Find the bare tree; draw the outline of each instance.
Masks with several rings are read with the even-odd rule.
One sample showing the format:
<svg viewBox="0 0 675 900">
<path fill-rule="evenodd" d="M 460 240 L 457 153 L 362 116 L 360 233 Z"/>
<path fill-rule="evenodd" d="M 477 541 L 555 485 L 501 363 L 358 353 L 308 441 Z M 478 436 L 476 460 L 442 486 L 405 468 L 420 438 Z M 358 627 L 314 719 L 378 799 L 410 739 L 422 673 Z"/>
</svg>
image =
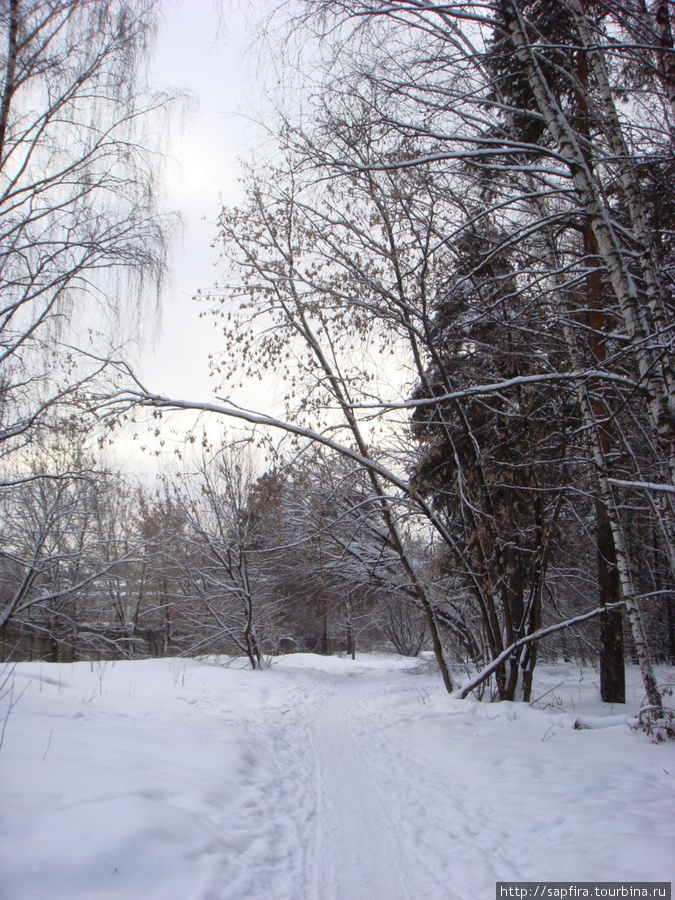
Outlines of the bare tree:
<svg viewBox="0 0 675 900">
<path fill-rule="evenodd" d="M 33 435 L 32 448 L 14 456 L 17 467 L 13 483 L 0 487 L 3 525 L 0 534 L 0 566 L 3 572 L 0 617 L 5 652 L 10 652 L 15 642 L 19 653 L 34 652 L 56 659 L 77 656 L 82 642 L 95 652 L 90 639 L 97 630 L 103 635 L 112 615 L 110 590 L 137 549 L 136 542 L 113 512 L 123 492 L 120 476 L 96 461 L 86 447 L 85 434 L 77 422 L 66 419 L 56 431 Z M 116 643 L 109 636 L 107 651 Z M 121 643 L 117 650 L 126 655 Z"/>
<path fill-rule="evenodd" d="M 5 582 L 1 621 L 34 622 L 50 609 L 62 625 L 72 616 L 74 633 L 83 622 L 77 602 L 95 603 L 91 586 L 122 569 L 124 535 L 94 534 L 112 521 L 102 507 L 112 476 L 92 459 L 91 421 L 81 400 L 89 381 L 105 366 L 105 349 L 97 339 L 112 345 L 138 330 L 143 307 L 158 286 L 163 272 L 168 219 L 157 213 L 156 190 L 168 97 L 149 91 L 144 77 L 154 30 L 154 3 L 107 0 L 9 0 L 0 7 L 0 447 L 2 501 L 8 517 L 0 551 L 9 578 Z M 80 452 L 52 452 L 55 442 L 66 442 L 74 419 L 82 418 Z"/>
<path fill-rule="evenodd" d="M 264 667 L 264 643 L 273 605 L 266 587 L 266 573 L 259 557 L 261 522 L 254 512 L 251 501 L 255 480 L 254 470 L 249 448 L 235 445 L 223 449 L 212 458 L 203 460 L 198 472 L 174 482 L 171 494 L 174 511 L 182 526 L 181 546 L 174 562 L 183 573 L 186 584 L 185 597 L 175 598 L 176 614 L 180 619 L 182 632 L 190 636 L 184 653 L 207 652 L 223 652 L 235 648 L 246 655 L 254 669 Z"/>
<path fill-rule="evenodd" d="M 288 630 L 299 645 L 325 654 L 339 648 L 355 658 L 357 646 L 381 646 L 383 636 L 408 648 L 409 656 L 418 653 L 426 634 L 424 611 L 415 603 L 417 595 L 381 517 L 378 500 L 373 497 L 366 469 L 337 454 L 314 447 L 285 463 L 278 459 L 273 470 L 262 478 L 255 492 L 256 507 L 264 517 L 264 547 L 272 562 L 272 578 L 282 601 L 279 614 L 288 625 Z M 421 555 L 408 533 L 400 531 L 410 558 Z M 410 607 L 407 617 L 400 611 L 404 603 Z"/>
<path fill-rule="evenodd" d="M 149 92 L 143 78 L 153 31 L 153 2 L 128 3 L 123 0 L 9 0 L 0 8 L 0 225 L 0 452 L 6 453 L 29 436 L 37 421 L 60 399 L 74 395 L 96 368 L 68 349 L 58 350 L 57 337 L 67 344 L 86 337 L 84 321 L 93 329 L 115 331 L 118 315 L 137 328 L 143 295 L 160 278 L 164 263 L 164 238 L 167 222 L 155 210 L 156 178 L 167 97 Z"/>
<path fill-rule="evenodd" d="M 400 24 L 423 35 L 434 46 L 424 52 L 414 41 L 398 38 L 415 70 L 415 78 L 389 52 L 380 64 L 359 66 L 371 95 L 361 92 L 366 109 L 381 115 L 379 120 L 410 139 L 405 152 L 363 161 L 358 149 L 337 158 L 334 142 L 329 145 L 332 161 L 353 172 L 398 169 L 457 159 L 480 180 L 494 209 L 514 211 L 523 197 L 529 200 L 530 212 L 514 222 L 507 239 L 513 246 L 514 232 L 525 236 L 533 226 L 543 234 L 552 213 L 560 223 L 564 214 L 571 229 L 586 225 L 586 264 L 603 268 L 625 344 L 620 355 L 610 359 L 599 352 L 603 335 L 596 330 L 594 361 L 605 370 L 630 360 L 662 465 L 656 482 L 665 480 L 663 498 L 652 497 L 667 546 L 672 544 L 673 515 L 669 505 L 672 494 L 673 412 L 670 336 L 672 281 L 664 268 L 667 226 L 659 226 L 654 212 L 663 207 L 641 191 L 642 171 L 657 172 L 669 160 L 672 130 L 669 106 L 662 103 L 670 69 L 669 23 L 660 6 L 654 17 L 643 7 L 573 2 L 549 10 L 534 2 L 436 6 L 406 0 L 387 6 L 357 2 L 342 4 L 341 14 L 361 31 L 375 21 L 401 35 Z M 633 586 L 625 527 L 613 484 L 652 490 L 636 471 L 631 479 L 614 477 L 606 438 L 609 409 L 599 417 L 600 404 L 583 387 L 580 397 L 598 481 L 598 510 L 606 512 L 614 548 L 600 555 L 619 576 L 650 704 L 661 706 Z M 617 104 L 621 79 L 629 72 L 643 80 L 640 103 Z M 486 70 L 492 40 L 509 45 L 501 72 Z M 616 29 L 634 33 L 639 19 L 640 44 L 614 42 Z M 571 359 L 578 360 L 579 331 L 569 329 L 568 350 Z M 494 176 L 497 162 L 507 171 L 511 196 L 504 194 L 504 178 Z M 621 440 L 635 463 L 637 457 L 624 430 Z M 443 60 L 444 79 L 439 80 L 432 60 Z M 373 84 L 386 86 L 373 103 Z M 328 11 L 320 2 L 308 8 Z M 568 294 L 573 279 L 563 278 Z M 571 321 L 569 300 L 564 315 Z M 451 66 L 462 61 L 464 72 Z M 384 92 L 388 107 L 378 102 Z"/>
</svg>

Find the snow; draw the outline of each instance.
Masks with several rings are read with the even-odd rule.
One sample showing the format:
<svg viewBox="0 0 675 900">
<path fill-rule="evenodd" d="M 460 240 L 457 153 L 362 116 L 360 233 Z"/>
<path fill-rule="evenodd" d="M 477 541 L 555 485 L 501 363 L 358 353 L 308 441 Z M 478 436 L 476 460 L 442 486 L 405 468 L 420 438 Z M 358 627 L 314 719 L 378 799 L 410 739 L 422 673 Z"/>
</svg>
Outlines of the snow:
<svg viewBox="0 0 675 900">
<path fill-rule="evenodd" d="M 675 746 L 654 744 L 629 726 L 642 698 L 638 673 L 630 669 L 627 708 L 606 708 L 597 698 L 597 674 L 570 666 L 539 667 L 534 696 L 546 694 L 534 705 L 450 699 L 432 667 L 388 654 L 363 654 L 355 660 L 298 653 L 278 660 L 267 670 L 252 673 L 238 661 L 159 660 L 67 664 L 21 663 L 14 670 L 14 700 L 0 754 L 1 900 L 422 900 L 479 900 L 494 897 L 495 881 L 672 881 L 675 870 L 671 828 L 675 809 Z M 575 730 L 578 719 L 593 727 Z"/>
</svg>

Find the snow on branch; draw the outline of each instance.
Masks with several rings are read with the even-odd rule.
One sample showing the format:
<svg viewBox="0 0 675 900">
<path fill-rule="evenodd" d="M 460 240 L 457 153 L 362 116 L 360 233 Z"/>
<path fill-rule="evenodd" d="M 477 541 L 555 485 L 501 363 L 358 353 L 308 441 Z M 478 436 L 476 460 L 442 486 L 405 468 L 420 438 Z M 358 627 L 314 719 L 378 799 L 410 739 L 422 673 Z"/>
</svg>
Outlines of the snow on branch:
<svg viewBox="0 0 675 900">
<path fill-rule="evenodd" d="M 543 628 L 513 643 L 503 651 L 483 669 L 456 691 L 453 696 L 459 699 L 465 699 L 471 691 L 488 679 L 516 650 L 525 645 L 541 639 L 559 631 L 563 630 L 624 606 L 624 600 L 596 608 L 589 612 L 557 624 Z"/>
<path fill-rule="evenodd" d="M 620 487 L 625 487 L 651 491 L 663 492 L 675 494 L 675 486 L 650 482 L 638 481 L 632 481 L 617 479 L 609 477 L 607 480 L 611 484 Z"/>
<path fill-rule="evenodd" d="M 640 385 L 634 381 L 626 377 L 594 369 L 589 369 L 566 373 L 553 373 L 525 376 L 519 376 L 499 382 L 482 385 L 478 385 L 428 398 L 408 400 L 401 402 L 386 402 L 363 404 L 354 404 L 349 408 L 356 409 L 411 409 L 424 406 L 430 406 L 471 396 L 498 393 L 507 389 L 524 385 L 553 382 L 573 382 L 597 379 L 620 383 L 634 389 L 640 389 Z"/>
</svg>

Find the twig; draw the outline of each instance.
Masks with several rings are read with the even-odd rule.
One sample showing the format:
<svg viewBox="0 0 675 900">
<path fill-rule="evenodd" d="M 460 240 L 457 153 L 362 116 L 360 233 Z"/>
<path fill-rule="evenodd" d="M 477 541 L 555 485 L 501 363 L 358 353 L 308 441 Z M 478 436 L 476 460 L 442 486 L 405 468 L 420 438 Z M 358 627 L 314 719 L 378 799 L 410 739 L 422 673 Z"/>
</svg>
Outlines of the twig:
<svg viewBox="0 0 675 900">
<path fill-rule="evenodd" d="M 547 691 L 538 697 L 531 701 L 529 705 L 531 706 L 553 691 L 557 688 L 561 686 L 565 682 L 560 682 L 560 683 L 551 688 Z"/>
</svg>

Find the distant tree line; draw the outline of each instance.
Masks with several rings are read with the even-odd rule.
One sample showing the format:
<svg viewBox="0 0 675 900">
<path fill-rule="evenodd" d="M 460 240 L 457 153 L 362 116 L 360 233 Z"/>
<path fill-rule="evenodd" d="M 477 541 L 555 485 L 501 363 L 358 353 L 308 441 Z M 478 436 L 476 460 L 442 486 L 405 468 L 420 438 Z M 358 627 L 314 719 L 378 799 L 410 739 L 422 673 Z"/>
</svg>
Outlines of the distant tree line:
<svg viewBox="0 0 675 900">
<path fill-rule="evenodd" d="M 35 475 L 49 475 L 53 466 L 60 476 L 25 479 L 11 495 L 3 495 L 3 541 L 0 646 L 1 658 L 58 661 L 175 656 L 233 655 L 247 657 L 253 668 L 264 667 L 270 656 L 293 651 L 356 655 L 357 651 L 388 650 L 413 657 L 432 647 L 424 612 L 376 508 L 364 471 L 335 454 L 313 451 L 290 464 L 279 462 L 257 476 L 249 445 L 232 444 L 202 457 L 192 471 L 166 475 L 154 489 L 96 462 L 96 455 L 82 449 L 84 434 L 71 422 L 63 422 L 58 433 L 47 436 L 41 453 L 28 461 Z M 434 600 L 446 652 L 456 666 L 480 667 L 485 658 L 470 603 L 457 590 L 455 572 L 429 536 L 420 531 L 405 535 L 406 552 L 427 581 Z M 552 561 L 549 582 L 551 608 L 543 624 L 585 613 L 588 593 L 599 589 L 592 562 L 578 555 L 579 573 Z M 544 646 L 545 658 L 598 664 L 601 644 L 595 622 L 559 634 Z M 673 661 L 672 635 L 656 615 L 645 622 L 656 661 Z M 581 543 L 584 528 L 580 523 L 575 534 Z"/>
<path fill-rule="evenodd" d="M 347 471 L 339 457 L 329 461 L 316 457 L 300 468 L 281 466 L 255 478 L 248 448 L 226 447 L 192 473 L 166 477 L 154 491 L 109 469 L 103 469 L 80 449 L 81 432 L 66 450 L 66 423 L 34 462 L 35 474 L 48 475 L 51 464 L 77 474 L 26 480 L 9 496 L 4 494 L 0 652 L 4 659 L 36 658 L 54 661 L 100 658 L 139 658 L 151 656 L 230 654 L 247 656 L 253 668 L 264 666 L 267 655 L 297 651 L 356 654 L 357 649 L 393 649 L 415 657 L 425 645 L 424 619 L 408 602 L 408 586 L 367 503 L 357 513 L 358 497 L 365 497 L 358 470 Z"/>
</svg>

